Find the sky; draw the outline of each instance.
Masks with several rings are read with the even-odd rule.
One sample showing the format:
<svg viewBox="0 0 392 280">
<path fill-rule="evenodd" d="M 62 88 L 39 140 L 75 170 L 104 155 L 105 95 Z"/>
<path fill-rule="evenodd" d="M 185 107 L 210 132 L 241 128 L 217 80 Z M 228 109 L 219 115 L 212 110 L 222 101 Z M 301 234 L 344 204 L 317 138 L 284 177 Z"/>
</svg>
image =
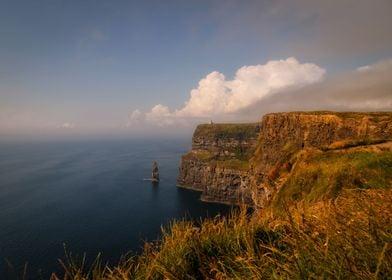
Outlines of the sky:
<svg viewBox="0 0 392 280">
<path fill-rule="evenodd" d="M 141 137 L 191 134 L 196 124 L 211 120 L 222 122 L 248 122 L 259 121 L 264 113 L 277 111 L 310 110 L 366 111 L 392 111 L 392 1 L 388 0 L 253 0 L 156 0 L 133 1 L 129 0 L 33 0 L 0 0 L 0 139 Z"/>
</svg>

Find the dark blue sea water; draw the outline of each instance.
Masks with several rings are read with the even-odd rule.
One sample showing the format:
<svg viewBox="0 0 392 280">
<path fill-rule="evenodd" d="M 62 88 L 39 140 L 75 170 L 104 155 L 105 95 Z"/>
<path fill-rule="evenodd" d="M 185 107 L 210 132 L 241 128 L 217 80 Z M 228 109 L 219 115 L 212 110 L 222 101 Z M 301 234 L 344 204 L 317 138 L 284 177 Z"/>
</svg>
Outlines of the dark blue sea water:
<svg viewBox="0 0 392 280">
<path fill-rule="evenodd" d="M 123 254 L 129 251 L 139 252 L 144 240 L 153 240 L 158 237 L 161 225 L 167 225 L 170 220 L 175 219 L 214 216 L 219 213 L 227 214 L 229 210 L 227 206 L 203 203 L 199 199 L 199 193 L 176 188 L 175 184 L 181 155 L 190 148 L 190 142 L 183 140 L 121 140 L 116 141 L 89 141 L 9 143 L 0 143 L 0 257 L 2 264 L 0 274 L 0 279 L 5 278 L 8 273 L 3 259 L 7 258 L 19 271 L 27 261 L 29 276 L 33 279 L 41 275 L 46 279 L 52 271 L 61 271 L 57 259 L 64 256 L 64 243 L 68 250 L 80 255 L 86 252 L 88 258 L 93 259 L 100 251 L 104 259 L 114 263 Z M 151 182 L 142 180 L 150 176 L 152 160 L 157 160 L 160 168 L 161 181 L 158 186 L 153 186 Z"/>
</svg>

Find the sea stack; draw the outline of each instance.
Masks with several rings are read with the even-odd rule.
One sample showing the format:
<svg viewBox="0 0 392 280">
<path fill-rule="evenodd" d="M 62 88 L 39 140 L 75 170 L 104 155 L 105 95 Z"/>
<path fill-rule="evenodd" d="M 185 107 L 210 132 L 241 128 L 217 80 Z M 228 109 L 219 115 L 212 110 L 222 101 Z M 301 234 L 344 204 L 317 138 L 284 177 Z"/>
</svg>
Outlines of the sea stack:
<svg viewBox="0 0 392 280">
<path fill-rule="evenodd" d="M 151 178 L 152 182 L 159 182 L 159 174 L 158 165 L 156 161 L 154 161 L 152 167 L 152 176 Z"/>
</svg>

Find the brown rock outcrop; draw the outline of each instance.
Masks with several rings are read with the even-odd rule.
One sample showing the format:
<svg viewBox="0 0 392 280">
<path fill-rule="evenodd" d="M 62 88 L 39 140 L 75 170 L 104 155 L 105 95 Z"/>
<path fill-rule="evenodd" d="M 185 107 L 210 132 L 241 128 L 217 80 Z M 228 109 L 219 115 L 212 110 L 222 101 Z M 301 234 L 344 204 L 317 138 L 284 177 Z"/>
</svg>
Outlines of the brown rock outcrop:
<svg viewBox="0 0 392 280">
<path fill-rule="evenodd" d="M 200 125 L 195 131 L 192 143 L 192 150 L 186 155 L 182 159 L 177 185 L 183 187 L 202 191 L 202 199 L 235 204 L 240 203 L 251 204 L 258 207 L 263 207 L 273 196 L 281 179 L 275 171 L 285 164 L 290 165 L 290 157 L 302 149 L 312 148 L 325 149 L 362 145 L 392 139 L 392 112 L 368 113 L 307 112 L 292 112 L 290 113 L 278 113 L 268 114 L 263 117 L 261 124 L 238 124 L 232 125 L 220 124 Z"/>
<path fill-rule="evenodd" d="M 387 139 L 392 137 L 392 113 L 348 113 L 326 112 L 293 112 L 291 113 L 278 113 L 268 114 L 263 117 L 261 137 L 258 142 L 258 150 L 262 152 L 256 158 L 264 171 L 274 165 L 288 154 L 303 148 L 328 146 L 338 141 L 369 141 L 379 139 Z"/>
<path fill-rule="evenodd" d="M 258 135 L 261 128 L 260 123 L 252 124 L 209 124 L 199 125 L 194 132 L 192 143 L 192 150 L 187 154 L 182 157 L 181 164 L 176 186 L 202 191 L 202 200 L 234 204 L 245 203 L 247 204 L 252 203 L 249 185 L 249 159 L 253 154 L 257 144 Z"/>
</svg>

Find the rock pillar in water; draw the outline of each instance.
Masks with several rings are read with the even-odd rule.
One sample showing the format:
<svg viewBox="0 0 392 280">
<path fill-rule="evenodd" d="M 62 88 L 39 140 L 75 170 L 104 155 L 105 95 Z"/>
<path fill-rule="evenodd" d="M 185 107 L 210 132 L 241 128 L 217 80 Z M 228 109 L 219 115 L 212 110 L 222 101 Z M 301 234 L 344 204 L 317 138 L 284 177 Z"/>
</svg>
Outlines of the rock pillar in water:
<svg viewBox="0 0 392 280">
<path fill-rule="evenodd" d="M 159 174 L 158 165 L 156 161 L 153 162 L 152 171 L 152 176 L 151 178 L 153 182 L 159 182 Z"/>
</svg>

